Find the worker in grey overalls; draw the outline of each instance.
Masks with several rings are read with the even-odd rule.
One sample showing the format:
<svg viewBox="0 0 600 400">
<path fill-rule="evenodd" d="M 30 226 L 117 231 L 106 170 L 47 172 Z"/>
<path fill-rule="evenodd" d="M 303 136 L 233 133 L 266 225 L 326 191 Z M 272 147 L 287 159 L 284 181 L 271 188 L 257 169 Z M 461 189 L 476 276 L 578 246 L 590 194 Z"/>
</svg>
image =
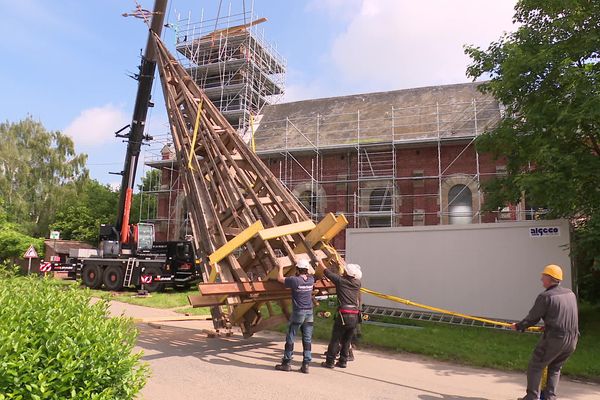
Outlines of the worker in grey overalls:
<svg viewBox="0 0 600 400">
<path fill-rule="evenodd" d="M 320 261 L 320 265 L 324 268 L 324 275 L 335 284 L 338 303 L 338 309 L 333 325 L 331 338 L 326 355 L 326 361 L 322 362 L 322 366 L 328 368 L 333 368 L 336 366 L 342 368 L 346 368 L 349 355 L 349 349 L 357 327 L 360 322 L 360 295 L 362 272 L 360 266 L 356 264 L 348 264 L 344 266 L 344 272 L 341 276 L 326 268 L 324 264 Z M 340 354 L 339 361 L 334 364 L 338 350 Z"/>
<path fill-rule="evenodd" d="M 544 322 L 544 332 L 533 353 L 528 366 L 527 377 L 527 394 L 520 400 L 538 400 L 540 396 L 540 384 L 544 369 L 548 367 L 548 375 L 546 387 L 542 391 L 545 400 L 553 400 L 557 398 L 556 391 L 562 367 L 569 357 L 575 350 L 579 336 L 577 300 L 574 294 L 570 289 L 560 286 L 563 276 L 562 269 L 556 265 L 547 265 L 543 270 L 541 280 L 543 285 L 546 290 L 538 295 L 534 305 L 527 316 L 521 321 L 512 325 L 512 329 L 522 331 L 537 324 L 542 318 Z"/>
</svg>

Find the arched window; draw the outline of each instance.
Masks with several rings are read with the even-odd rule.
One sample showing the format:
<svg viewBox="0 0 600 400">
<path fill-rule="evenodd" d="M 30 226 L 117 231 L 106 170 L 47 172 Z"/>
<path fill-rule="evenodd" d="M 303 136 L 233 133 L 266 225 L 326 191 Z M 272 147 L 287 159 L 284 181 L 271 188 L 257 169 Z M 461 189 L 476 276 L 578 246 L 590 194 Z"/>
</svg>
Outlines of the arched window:
<svg viewBox="0 0 600 400">
<path fill-rule="evenodd" d="M 449 222 L 451 224 L 470 224 L 472 221 L 472 192 L 467 186 L 460 184 L 452 186 L 448 193 L 448 200 Z"/>
<path fill-rule="evenodd" d="M 311 215 L 313 215 L 317 213 L 317 196 L 310 190 L 305 190 L 299 194 L 298 198 Z"/>
<path fill-rule="evenodd" d="M 373 213 L 377 212 L 385 215 L 370 216 L 369 220 L 369 227 L 388 227 L 392 226 L 392 190 L 389 188 L 377 188 L 372 190 L 369 199 L 369 211 Z"/>
</svg>

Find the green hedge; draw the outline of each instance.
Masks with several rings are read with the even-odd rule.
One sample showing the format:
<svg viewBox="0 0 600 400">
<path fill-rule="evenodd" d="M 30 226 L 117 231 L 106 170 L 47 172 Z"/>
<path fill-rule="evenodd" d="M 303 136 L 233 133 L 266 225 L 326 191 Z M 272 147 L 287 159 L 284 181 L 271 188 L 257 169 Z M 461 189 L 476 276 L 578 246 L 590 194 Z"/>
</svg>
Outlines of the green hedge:
<svg viewBox="0 0 600 400">
<path fill-rule="evenodd" d="M 0 278 L 0 400 L 9 399 L 133 399 L 144 385 L 148 374 L 148 367 L 140 361 L 141 353 L 132 353 L 138 331 L 129 318 L 108 318 L 108 302 L 102 301 L 91 305 L 89 291 L 74 290 L 47 279 L 28 277 Z"/>
</svg>

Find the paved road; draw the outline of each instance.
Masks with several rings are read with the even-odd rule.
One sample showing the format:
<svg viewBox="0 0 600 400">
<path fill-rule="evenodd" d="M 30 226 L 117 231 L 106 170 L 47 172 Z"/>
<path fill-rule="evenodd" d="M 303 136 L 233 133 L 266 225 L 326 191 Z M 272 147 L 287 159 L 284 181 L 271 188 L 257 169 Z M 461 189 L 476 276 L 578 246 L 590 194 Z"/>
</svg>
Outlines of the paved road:
<svg viewBox="0 0 600 400">
<path fill-rule="evenodd" d="M 265 400 L 290 398 L 340 400 L 360 399 L 387 400 L 477 400 L 481 399 L 498 400 L 514 399 L 523 394 L 525 379 L 523 375 L 454 365 L 407 354 L 393 355 L 371 351 L 356 351 L 357 360 L 349 364 L 349 368 L 329 370 L 319 367 L 325 347 L 324 343 L 314 345 L 315 362 L 308 376 L 295 371 L 287 373 L 274 370 L 273 366 L 281 359 L 284 336 L 274 333 L 262 333 L 250 339 L 244 339 L 239 335 L 227 338 L 207 338 L 201 329 L 211 329 L 212 323 L 204 321 L 151 324 L 141 324 L 138 346 L 152 370 L 152 376 L 140 396 L 146 400 L 173 399 L 188 400 L 204 398 L 223 400 L 258 399 Z M 600 385 L 587 384 L 564 380 L 560 384 L 560 398 L 574 400 L 600 400 Z M 123 314 L 137 318 L 175 315 L 172 311 L 155 309 L 112 302 L 111 311 L 117 315 Z M 295 369 L 300 366 L 296 360 Z"/>
</svg>

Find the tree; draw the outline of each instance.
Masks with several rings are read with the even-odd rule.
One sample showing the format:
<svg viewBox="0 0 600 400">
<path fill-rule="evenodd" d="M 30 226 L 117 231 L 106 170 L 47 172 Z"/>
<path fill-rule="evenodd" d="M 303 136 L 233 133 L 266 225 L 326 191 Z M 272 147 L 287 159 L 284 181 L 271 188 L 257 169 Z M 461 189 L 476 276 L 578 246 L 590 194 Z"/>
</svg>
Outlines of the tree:
<svg viewBox="0 0 600 400">
<path fill-rule="evenodd" d="M 35 238 L 20 232 L 15 224 L 8 222 L 8 217 L 3 205 L 4 201 L 0 197 L 0 263 L 22 257 L 25 251 L 28 249 L 30 245 L 34 245 L 38 254 L 43 255 L 44 247 L 43 239 Z M 0 270 L 4 270 L 4 265 L 0 264 Z"/>
<path fill-rule="evenodd" d="M 75 195 L 88 173 L 85 167 L 87 155 L 75 153 L 73 140 L 59 132 L 46 130 L 40 122 L 34 121 L 32 117 L 28 117 L 16 123 L 0 123 L 0 188 L 9 220 L 17 224 L 28 233 L 35 236 L 45 235 L 58 207 L 65 198 Z"/>
<path fill-rule="evenodd" d="M 513 33 L 507 34 L 484 50 L 476 47 L 467 47 L 466 52 L 473 60 L 467 71 L 473 79 L 488 75 L 491 79 L 480 86 L 481 90 L 494 96 L 505 108 L 505 116 L 496 128 L 480 137 L 477 144 L 479 150 L 507 159 L 507 175 L 483 185 L 486 195 L 486 208 L 492 210 L 511 202 L 517 202 L 524 192 L 533 204 L 543 205 L 549 209 L 548 217 L 562 217 L 577 221 L 578 232 L 574 250 L 587 253 L 592 266 L 600 268 L 600 173 L 600 2 L 587 0 L 520 0 L 516 6 L 514 19 L 519 28 Z"/>
<path fill-rule="evenodd" d="M 84 241 L 97 244 L 100 224 L 113 224 L 116 218 L 118 197 L 118 193 L 114 191 L 107 185 L 103 185 L 95 180 L 86 179 L 77 198 L 63 204 L 57 211 L 55 220 L 51 225 L 51 229 L 60 231 L 63 239 Z"/>
</svg>

